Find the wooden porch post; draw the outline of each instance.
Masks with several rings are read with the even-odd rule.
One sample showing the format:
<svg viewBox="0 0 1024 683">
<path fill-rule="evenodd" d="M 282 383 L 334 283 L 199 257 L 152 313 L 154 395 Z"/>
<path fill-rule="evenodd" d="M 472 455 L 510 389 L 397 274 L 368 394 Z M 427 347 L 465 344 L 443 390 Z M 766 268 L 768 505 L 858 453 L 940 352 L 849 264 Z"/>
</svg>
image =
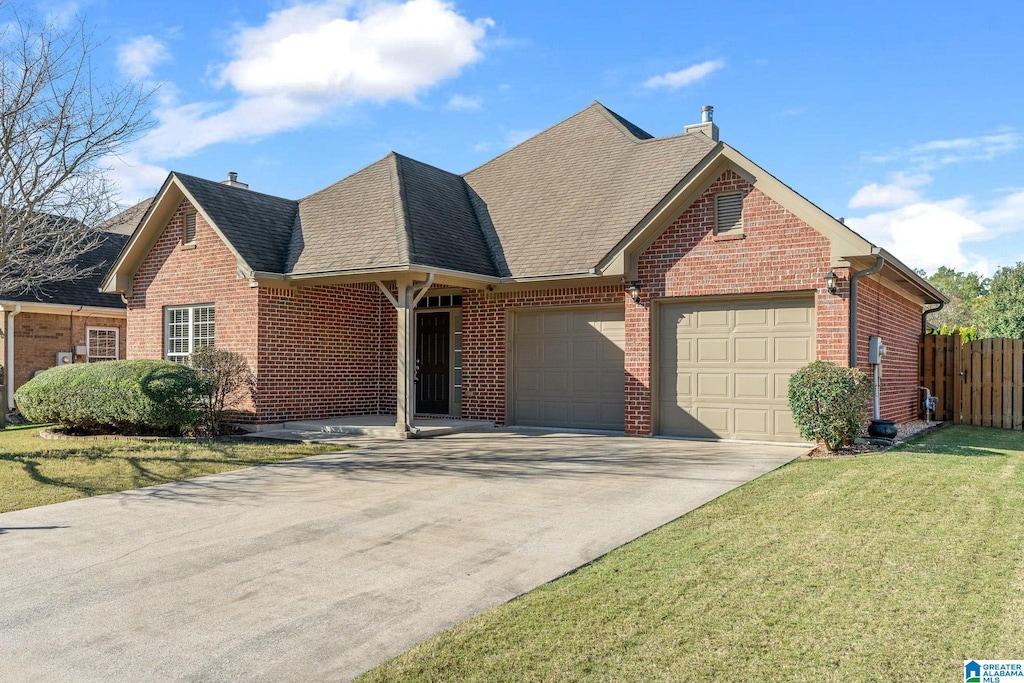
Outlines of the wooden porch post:
<svg viewBox="0 0 1024 683">
<path fill-rule="evenodd" d="M 397 291 L 394 296 L 381 281 L 376 283 L 396 309 L 397 317 L 397 336 L 396 429 L 401 439 L 416 435 L 414 420 L 415 406 L 415 366 L 416 360 L 415 337 L 415 307 L 434 280 L 433 274 L 428 274 L 425 281 L 414 284 L 411 277 L 396 280 Z"/>
</svg>

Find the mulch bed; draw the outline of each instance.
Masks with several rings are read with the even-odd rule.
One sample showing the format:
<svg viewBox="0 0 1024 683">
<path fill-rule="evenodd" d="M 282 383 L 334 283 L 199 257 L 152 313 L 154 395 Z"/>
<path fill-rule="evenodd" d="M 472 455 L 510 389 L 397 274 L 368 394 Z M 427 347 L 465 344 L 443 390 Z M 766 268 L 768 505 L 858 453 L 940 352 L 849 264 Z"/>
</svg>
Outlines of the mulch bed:
<svg viewBox="0 0 1024 683">
<path fill-rule="evenodd" d="M 949 422 L 926 422 L 921 420 L 898 424 L 898 433 L 893 443 L 889 444 L 857 443 L 847 445 L 833 452 L 828 450 L 824 445 L 820 445 L 802 457 L 810 459 L 831 459 L 851 457 L 882 452 L 886 451 L 911 439 L 946 426 Z"/>
</svg>

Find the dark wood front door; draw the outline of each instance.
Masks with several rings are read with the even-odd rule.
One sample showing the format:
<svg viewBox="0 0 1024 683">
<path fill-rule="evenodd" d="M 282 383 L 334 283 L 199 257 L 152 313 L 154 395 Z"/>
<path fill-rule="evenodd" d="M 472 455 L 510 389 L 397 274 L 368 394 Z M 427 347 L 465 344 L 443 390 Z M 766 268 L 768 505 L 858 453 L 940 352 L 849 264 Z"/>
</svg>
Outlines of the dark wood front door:
<svg viewBox="0 0 1024 683">
<path fill-rule="evenodd" d="M 450 312 L 439 312 L 419 313 L 417 320 L 417 357 L 416 412 L 423 414 L 449 414 L 450 358 Z"/>
</svg>

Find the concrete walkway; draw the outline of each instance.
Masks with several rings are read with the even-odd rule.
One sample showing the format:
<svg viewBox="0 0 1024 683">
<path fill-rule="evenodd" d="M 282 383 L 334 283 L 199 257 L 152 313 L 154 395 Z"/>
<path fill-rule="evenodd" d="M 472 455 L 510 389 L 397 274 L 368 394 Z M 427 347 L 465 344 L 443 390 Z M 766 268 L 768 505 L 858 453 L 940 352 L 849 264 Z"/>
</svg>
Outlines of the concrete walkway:
<svg viewBox="0 0 1024 683">
<path fill-rule="evenodd" d="M 346 680 L 442 630 L 557 577 L 802 454 L 802 448 L 558 434 L 497 432 L 460 434 L 431 440 L 386 442 L 335 455 L 322 456 L 0 515 L 0 679 L 23 681 Z"/>
</svg>

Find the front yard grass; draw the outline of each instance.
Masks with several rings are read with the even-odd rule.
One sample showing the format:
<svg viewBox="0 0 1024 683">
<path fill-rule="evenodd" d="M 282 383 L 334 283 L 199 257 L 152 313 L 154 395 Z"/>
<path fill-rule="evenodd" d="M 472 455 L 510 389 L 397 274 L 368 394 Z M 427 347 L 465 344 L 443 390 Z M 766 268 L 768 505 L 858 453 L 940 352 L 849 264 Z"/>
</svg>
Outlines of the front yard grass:
<svg viewBox="0 0 1024 683">
<path fill-rule="evenodd" d="M 211 441 L 165 441 L 51 440 L 38 438 L 39 426 L 11 426 L 0 432 L 0 513 L 79 498 L 131 489 L 340 450 L 339 446 L 314 445 L 266 440 L 235 439 Z"/>
<path fill-rule="evenodd" d="M 963 681 L 963 658 L 1024 659 L 1024 437 L 1018 432 L 957 426 L 937 431 L 891 452 L 845 459 L 795 461 L 615 551 L 576 572 L 454 628 L 365 674 L 361 681 L 462 681 L 525 680 L 646 681 L 651 680 L 824 681 Z"/>
</svg>

